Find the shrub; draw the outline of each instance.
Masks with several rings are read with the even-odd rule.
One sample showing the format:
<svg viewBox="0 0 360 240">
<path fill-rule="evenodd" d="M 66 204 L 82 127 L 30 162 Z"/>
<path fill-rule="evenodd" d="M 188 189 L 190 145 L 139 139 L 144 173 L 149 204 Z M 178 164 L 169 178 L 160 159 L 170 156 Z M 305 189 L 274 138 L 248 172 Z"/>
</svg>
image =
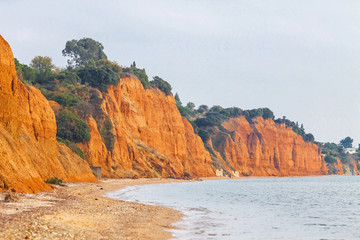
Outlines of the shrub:
<svg viewBox="0 0 360 240">
<path fill-rule="evenodd" d="M 58 185 L 62 186 L 66 186 L 63 184 L 63 180 L 56 177 L 51 177 L 53 178 L 47 178 L 49 179 L 45 180 L 45 183 L 50 184 Z"/>
<path fill-rule="evenodd" d="M 90 117 L 94 112 L 94 106 L 88 102 L 82 101 L 76 105 L 76 112 L 80 118 L 84 120 L 88 120 Z"/>
<path fill-rule="evenodd" d="M 106 119 L 104 122 L 104 125 L 101 130 L 101 135 L 103 139 L 104 143 L 108 150 L 112 150 L 114 146 L 115 137 L 112 132 L 113 126 L 113 125 L 110 119 Z"/>
<path fill-rule="evenodd" d="M 56 116 L 57 130 L 57 136 L 65 140 L 68 140 L 74 142 L 85 142 L 89 140 L 90 138 L 90 129 L 86 123 L 72 112 L 66 109 L 62 109 Z"/>
<path fill-rule="evenodd" d="M 34 82 L 36 83 L 43 84 L 47 84 L 53 81 L 54 79 L 54 75 L 50 69 L 43 69 L 38 72 L 35 73 L 35 77 Z"/>
<path fill-rule="evenodd" d="M 59 80 L 61 84 L 68 85 L 75 85 L 75 84 L 80 82 L 81 80 L 79 76 L 75 73 L 67 70 L 65 70 L 55 75 L 55 78 Z"/>
<path fill-rule="evenodd" d="M 210 118 L 199 118 L 194 121 L 197 126 L 200 127 L 207 127 L 216 126 L 220 124 L 220 123 L 217 119 L 213 117 L 208 117 Z"/>
<path fill-rule="evenodd" d="M 134 61 L 133 64 L 131 66 L 132 71 L 135 76 L 139 79 L 142 84 L 144 88 L 144 89 L 148 89 L 150 85 L 147 74 L 146 73 L 145 69 L 140 69 L 136 67 L 136 63 Z"/>
<path fill-rule="evenodd" d="M 163 92 L 167 95 L 173 94 L 171 92 L 172 88 L 170 84 L 168 82 L 157 76 L 156 76 L 152 79 L 154 80 L 150 82 L 150 85 L 157 88 Z"/>
<path fill-rule="evenodd" d="M 331 155 L 326 155 L 324 159 L 325 161 L 326 162 L 330 164 L 335 164 L 333 163 L 337 162 L 336 157 L 335 157 Z"/>
<path fill-rule="evenodd" d="M 97 63 L 97 65 L 92 59 L 89 63 L 84 66 L 80 67 L 77 71 L 78 76 L 81 78 L 82 84 L 87 83 L 91 86 L 97 88 L 101 91 L 107 92 L 107 90 L 110 84 L 114 84 L 115 85 L 119 83 L 120 79 L 119 74 L 113 71 L 112 67 L 110 65 Z"/>
<path fill-rule="evenodd" d="M 237 117 L 243 115 L 243 110 L 240 108 L 236 107 L 232 107 L 230 108 L 226 108 L 221 110 L 219 113 L 225 117 L 223 117 L 221 118 L 227 117 L 225 118 Z"/>
<path fill-rule="evenodd" d="M 263 108 L 263 116 L 262 114 L 263 119 L 274 119 L 274 117 L 275 117 L 273 112 L 268 108 Z"/>
<path fill-rule="evenodd" d="M 210 108 L 209 112 L 214 113 L 220 112 L 220 111 L 224 109 L 222 107 L 218 105 L 214 105 L 214 106 Z"/>
<path fill-rule="evenodd" d="M 199 129 L 198 132 L 198 134 L 204 143 L 205 143 L 210 139 L 210 135 L 208 131 L 201 129 Z"/>
<path fill-rule="evenodd" d="M 309 134 L 306 134 L 303 136 L 303 140 L 306 142 L 314 142 L 314 140 L 315 140 L 313 135 L 311 133 L 307 133 Z"/>
<path fill-rule="evenodd" d="M 50 96 L 50 100 L 56 101 L 56 102 L 65 107 L 71 107 L 77 105 L 80 101 L 81 99 L 78 97 L 72 94 L 64 93 L 60 94 L 57 94 L 51 97 Z"/>
<path fill-rule="evenodd" d="M 205 113 L 209 111 L 209 107 L 206 105 L 200 105 L 197 111 L 197 112 L 201 114 Z"/>
</svg>

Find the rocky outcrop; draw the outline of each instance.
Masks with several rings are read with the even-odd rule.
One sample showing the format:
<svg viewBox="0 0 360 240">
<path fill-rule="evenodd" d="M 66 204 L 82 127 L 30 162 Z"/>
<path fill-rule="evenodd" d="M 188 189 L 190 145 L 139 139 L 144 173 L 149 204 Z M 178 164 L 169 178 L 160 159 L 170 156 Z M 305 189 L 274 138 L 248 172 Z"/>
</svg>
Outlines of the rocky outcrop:
<svg viewBox="0 0 360 240">
<path fill-rule="evenodd" d="M 110 86 L 107 93 L 97 93 L 98 103 L 97 112 L 88 121 L 91 132 L 91 139 L 85 144 L 78 144 L 84 151 L 86 157 L 91 165 L 102 167 L 102 175 L 107 176 L 130 177 L 140 176 L 149 177 L 162 177 L 207 176 L 215 176 L 215 170 L 211 163 L 210 154 L 206 151 L 201 139 L 195 134 L 192 126 L 186 119 L 182 118 L 178 110 L 173 96 L 167 96 L 157 89 L 144 89 L 139 80 L 134 78 L 122 78 L 118 86 Z M 112 148 L 108 147 L 103 143 L 101 133 L 103 126 L 98 126 L 105 121 L 110 121 L 113 126 L 112 133 L 114 137 L 114 143 Z"/>
<path fill-rule="evenodd" d="M 57 177 L 66 180 L 96 181 L 86 162 L 74 155 L 69 153 L 67 147 L 63 146 L 58 146 L 56 139 L 56 123 L 54 114 L 48 102 L 38 89 L 26 86 L 17 79 L 13 55 L 10 47 L 6 41 L 0 35 L 0 189 L 12 189 L 23 192 L 35 192 L 52 189 L 50 186 L 44 183 L 44 179 L 51 177 Z"/>
<path fill-rule="evenodd" d="M 304 142 L 302 137 L 293 132 L 292 129 L 286 127 L 285 124 L 277 124 L 271 119 L 265 120 L 260 117 L 254 119 L 251 124 L 243 117 L 233 118 L 223 123 L 224 130 L 218 130 L 212 133 L 212 141 L 207 144 L 213 149 L 216 159 L 220 159 L 220 165 L 226 170 L 234 175 L 237 171 L 242 175 L 248 176 L 252 175 L 257 176 L 285 176 L 314 175 L 327 174 L 327 167 L 319 152 L 318 146 L 309 142 Z"/>
<path fill-rule="evenodd" d="M 85 162 L 64 145 L 56 142 L 56 123 L 54 113 L 62 107 L 57 103 L 52 101 L 48 102 L 37 88 L 25 86 L 17 79 L 12 52 L 6 41 L 0 36 L 0 189 L 12 188 L 18 191 L 31 192 L 52 189 L 42 181 L 50 176 L 72 181 L 97 181 L 87 165 L 102 167 L 102 176 L 109 177 L 181 177 L 215 176 L 215 174 L 230 173 L 235 176 L 281 176 L 327 174 L 327 168 L 316 145 L 306 142 L 289 128 L 282 124 L 276 124 L 270 119 L 255 118 L 249 123 L 244 117 L 232 118 L 224 122 L 221 127 L 212 129 L 210 138 L 205 147 L 200 137 L 196 135 L 190 122 L 181 116 L 176 106 L 176 102 L 173 96 L 167 96 L 156 88 L 144 89 L 139 80 L 132 77 L 122 78 L 118 86 L 110 86 L 106 94 L 91 88 L 90 101 L 94 108 L 87 121 L 91 131 L 90 141 L 77 145 L 84 151 L 87 162 Z"/>
</svg>

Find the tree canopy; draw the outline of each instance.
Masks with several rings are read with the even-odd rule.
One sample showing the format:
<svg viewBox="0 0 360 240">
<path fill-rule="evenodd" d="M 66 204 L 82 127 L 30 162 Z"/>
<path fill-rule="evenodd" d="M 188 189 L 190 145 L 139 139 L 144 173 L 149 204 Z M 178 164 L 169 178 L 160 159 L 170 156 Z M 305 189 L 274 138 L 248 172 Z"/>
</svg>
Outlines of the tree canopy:
<svg viewBox="0 0 360 240">
<path fill-rule="evenodd" d="M 352 148 L 353 139 L 349 138 L 351 137 L 346 137 L 346 138 L 341 140 L 340 143 L 344 148 Z"/>
<path fill-rule="evenodd" d="M 30 66 L 36 71 L 40 72 L 42 70 L 48 69 L 52 70 L 54 67 L 54 65 L 52 63 L 52 59 L 50 57 L 46 56 L 35 56 L 31 61 Z"/>
<path fill-rule="evenodd" d="M 155 76 L 154 78 L 153 76 L 153 81 L 150 82 L 150 85 L 157 88 L 163 92 L 167 95 L 171 95 L 172 94 L 171 92 L 172 88 L 170 84 L 168 82 L 157 76 Z"/>
<path fill-rule="evenodd" d="M 77 67 L 85 64 L 92 59 L 95 61 L 102 59 L 107 59 L 106 55 L 103 51 L 104 47 L 101 43 L 90 38 L 83 38 L 79 40 L 72 39 L 74 40 L 68 41 L 67 40 L 65 47 L 62 51 L 63 56 L 66 56 L 70 58 L 68 61 L 69 66 L 73 67 Z"/>
<path fill-rule="evenodd" d="M 136 67 L 136 65 L 135 60 L 130 67 L 130 70 L 131 68 L 133 74 L 139 79 L 145 89 L 149 88 L 150 84 L 145 69 L 140 69 Z"/>
<path fill-rule="evenodd" d="M 91 86 L 97 88 L 101 91 L 107 91 L 108 87 L 111 83 L 115 85 L 119 83 L 120 79 L 118 73 L 114 71 L 114 67 L 106 61 L 102 60 L 97 60 L 99 61 L 95 62 L 91 60 L 84 66 L 80 67 L 77 71 L 78 76 L 81 78 L 82 84 L 87 83 Z"/>
</svg>

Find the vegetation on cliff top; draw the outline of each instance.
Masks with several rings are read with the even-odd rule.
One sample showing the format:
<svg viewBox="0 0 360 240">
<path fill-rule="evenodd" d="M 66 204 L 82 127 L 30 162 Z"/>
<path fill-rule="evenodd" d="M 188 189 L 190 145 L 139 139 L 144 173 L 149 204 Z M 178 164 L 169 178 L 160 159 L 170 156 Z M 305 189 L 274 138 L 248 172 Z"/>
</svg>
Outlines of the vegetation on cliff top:
<svg viewBox="0 0 360 240">
<path fill-rule="evenodd" d="M 51 58 L 47 56 L 37 56 L 32 59 L 30 65 L 22 64 L 15 58 L 15 66 L 17 73 L 19 79 L 28 85 L 32 85 L 40 89 L 45 97 L 60 104 L 60 108 L 54 109 L 57 126 L 57 138 L 59 142 L 64 143 L 82 158 L 84 158 L 84 154 L 81 149 L 77 147 L 76 143 L 84 143 L 90 139 L 90 129 L 86 121 L 92 116 L 97 123 L 103 141 L 108 150 L 112 150 L 114 146 L 114 141 L 113 124 L 108 116 L 102 111 L 101 106 L 103 99 L 102 94 L 106 94 L 110 85 L 117 85 L 120 81 L 120 77 L 136 76 L 140 81 L 145 89 L 150 88 L 157 88 L 162 91 L 167 95 L 171 95 L 171 85 L 160 77 L 156 76 L 153 80 L 149 82 L 145 69 L 138 69 L 135 62 L 129 67 L 121 66 L 114 62 L 108 60 L 102 44 L 90 38 L 82 38 L 84 39 L 67 41 L 63 50 L 62 49 L 63 56 L 68 57 L 68 65 L 66 69 L 60 69 L 53 64 Z"/>
<path fill-rule="evenodd" d="M 345 150 L 347 148 L 352 148 L 352 144 L 353 140 L 349 137 L 347 137 L 343 139 L 338 144 L 334 143 L 321 143 L 317 142 L 318 145 L 320 149 L 321 153 L 324 157 L 324 159 L 328 166 L 329 170 L 329 174 L 336 174 L 341 170 L 336 168 L 337 160 L 338 158 L 342 163 L 343 165 L 348 166 L 348 167 L 353 174 L 355 168 L 355 164 L 357 169 L 360 169 L 360 163 L 359 165 L 360 157 L 360 145 L 356 152 L 358 153 L 352 154 L 346 153 Z"/>
<path fill-rule="evenodd" d="M 101 108 L 103 97 L 107 92 L 110 85 L 117 85 L 123 77 L 137 76 L 145 89 L 156 88 L 168 95 L 172 95 L 172 88 L 170 84 L 157 75 L 150 82 L 145 70 L 138 68 L 134 61 L 129 67 L 121 66 L 115 62 L 108 60 L 102 44 L 90 38 L 85 38 L 78 40 L 72 40 L 67 42 L 62 52 L 64 56 L 69 58 L 67 69 L 60 69 L 53 65 L 51 58 L 46 56 L 35 56 L 29 66 L 21 63 L 15 58 L 15 65 L 19 79 L 29 85 L 33 85 L 40 89 L 46 98 L 61 104 L 60 109 L 54 109 L 58 128 L 57 136 L 59 142 L 64 143 L 84 159 L 84 154 L 81 149 L 75 144 L 88 141 L 90 137 L 90 129 L 86 122 L 91 116 L 95 119 L 104 143 L 108 150 L 113 150 L 115 136 L 111 120 Z M 237 107 L 225 108 L 217 105 L 210 107 L 201 104 L 196 110 L 194 103 L 190 102 L 183 105 L 177 92 L 175 95 L 176 105 L 181 115 L 189 120 L 195 131 L 202 139 L 207 150 L 215 157 L 214 153 L 207 143 L 215 132 L 221 132 L 225 134 L 231 134 L 222 125 L 224 121 L 237 117 L 244 116 L 256 133 L 256 116 L 265 119 L 271 119 L 278 124 L 284 124 L 308 142 L 316 143 L 313 134 L 305 132 L 303 125 L 289 120 L 285 117 L 275 119 L 274 113 L 269 108 L 261 108 L 246 110 Z M 344 163 L 350 163 L 344 152 L 338 145 L 329 143 L 323 144 L 317 143 L 325 157 L 325 161 L 329 164 L 335 164 L 337 156 Z M 342 143 L 346 147 L 353 142 L 346 138 Z M 219 143 L 213 139 L 213 145 Z"/>
</svg>

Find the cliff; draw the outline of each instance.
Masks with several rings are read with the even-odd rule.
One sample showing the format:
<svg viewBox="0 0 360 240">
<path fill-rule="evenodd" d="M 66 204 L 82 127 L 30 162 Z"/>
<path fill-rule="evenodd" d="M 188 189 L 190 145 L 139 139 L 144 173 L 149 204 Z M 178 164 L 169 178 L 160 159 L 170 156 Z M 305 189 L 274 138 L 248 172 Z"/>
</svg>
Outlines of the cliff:
<svg viewBox="0 0 360 240">
<path fill-rule="evenodd" d="M 118 86 L 110 86 L 107 93 L 96 92 L 97 103 L 93 101 L 96 111 L 88 121 L 91 131 L 91 140 L 84 144 L 80 144 L 90 165 L 101 166 L 103 175 L 110 177 L 159 177 L 214 176 L 216 167 L 234 175 L 275 176 L 290 176 L 327 174 L 327 167 L 321 156 L 317 145 L 307 142 L 284 124 L 277 124 L 271 119 L 265 120 L 260 117 L 254 119 L 251 125 L 244 117 L 232 118 L 222 124 L 224 129 L 220 130 L 216 128 L 211 131 L 211 137 L 207 145 L 211 150 L 212 156 L 206 150 L 202 141 L 194 132 L 192 125 L 186 119 L 182 118 L 176 106 L 176 102 L 173 96 L 167 96 L 157 89 L 144 89 L 139 80 L 128 77 L 122 78 Z M 114 137 L 112 148 L 106 147 L 103 133 L 104 121 L 110 121 L 113 127 L 111 131 Z"/>
<path fill-rule="evenodd" d="M 48 102 L 38 89 L 31 87 L 27 87 L 17 79 L 13 54 L 9 45 L 0 34 L 0 189 L 12 189 L 23 192 L 36 192 L 44 190 L 51 190 L 50 186 L 44 183 L 44 179 L 51 177 L 57 177 L 66 180 L 96 181 L 86 162 L 68 151 L 67 147 L 58 144 L 56 140 L 56 123 L 54 114 Z"/>
<path fill-rule="evenodd" d="M 224 122 L 222 132 L 218 129 L 212 131 L 211 137 L 212 141 L 207 144 L 213 149 L 217 163 L 230 173 L 248 176 L 252 175 L 259 176 L 290 176 L 327 174 L 327 167 L 319 152 L 318 146 L 309 142 L 304 142 L 302 137 L 293 132 L 291 128 L 287 128 L 284 124 L 277 124 L 271 119 L 264 120 L 260 117 L 255 118 L 251 124 L 243 117 L 232 118 Z"/>
<path fill-rule="evenodd" d="M 215 176 L 215 170 L 211 163 L 210 154 L 206 151 L 201 139 L 195 133 L 190 123 L 180 115 L 173 96 L 167 96 L 158 89 L 144 89 L 140 81 L 134 78 L 122 78 L 118 86 L 110 86 L 107 93 L 103 94 L 99 92 L 95 94 L 98 101 L 93 104 L 97 105 L 95 114 L 87 121 L 91 131 L 91 139 L 85 144 L 78 144 L 84 151 L 87 159 L 91 165 L 102 167 L 103 176 L 124 177 L 160 177 Z M 111 122 L 112 128 L 111 132 L 114 136 L 112 147 L 106 146 L 101 135 L 102 129 L 105 121 Z"/>
<path fill-rule="evenodd" d="M 91 132 L 89 141 L 77 144 L 84 152 L 87 162 L 80 158 L 64 145 L 56 142 L 56 124 L 54 112 L 58 112 L 62 107 L 59 103 L 52 101 L 48 102 L 38 89 L 26 86 L 17 79 L 12 52 L 6 41 L 1 36 L 0 44 L 0 189 L 12 189 L 25 192 L 34 192 L 51 189 L 43 180 L 52 176 L 73 181 L 96 181 L 88 166 L 102 166 L 102 175 L 106 177 L 185 177 L 213 176 L 221 169 L 234 175 L 275 176 L 308 175 L 326 174 L 328 170 L 320 154 L 317 146 L 304 140 L 283 124 L 275 124 L 272 119 L 265 120 L 260 117 L 248 121 L 245 117 L 230 118 L 217 127 L 213 127 L 208 131 L 211 135 L 205 147 L 200 137 L 194 133 L 193 127 L 188 120 L 181 116 L 176 106 L 176 101 L 172 95 L 166 95 L 157 88 L 144 89 L 140 81 L 134 77 L 123 77 L 118 85 L 111 85 L 106 93 L 90 87 L 86 101 L 90 115 L 86 119 Z"/>
</svg>

